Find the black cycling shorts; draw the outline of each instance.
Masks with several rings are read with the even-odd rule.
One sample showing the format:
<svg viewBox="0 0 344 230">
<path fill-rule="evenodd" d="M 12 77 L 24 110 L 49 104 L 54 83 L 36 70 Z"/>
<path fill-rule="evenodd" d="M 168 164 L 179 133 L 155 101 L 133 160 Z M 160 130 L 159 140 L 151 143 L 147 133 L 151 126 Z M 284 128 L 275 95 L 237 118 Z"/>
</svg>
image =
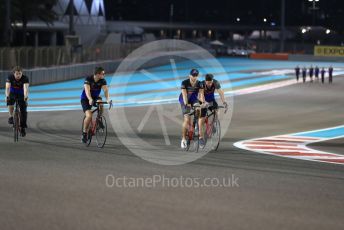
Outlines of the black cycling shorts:
<svg viewBox="0 0 344 230">
<path fill-rule="evenodd" d="M 24 105 L 25 104 L 26 106 L 26 102 L 24 100 L 24 95 L 20 94 L 16 94 L 10 93 L 9 98 L 9 100 L 7 102 L 7 106 L 13 106 L 15 103 L 15 99 L 18 98 L 18 102 L 20 105 Z"/>
<path fill-rule="evenodd" d="M 91 105 L 89 104 L 89 100 L 87 99 L 81 99 L 81 105 L 84 112 L 88 111 L 86 110 L 91 110 L 93 106 L 96 107 L 96 103 L 98 100 L 102 100 L 102 98 L 100 97 L 96 98 L 98 99 L 92 98 L 93 100 L 93 105 Z"/>
<path fill-rule="evenodd" d="M 209 105 L 208 109 L 211 111 L 218 109 L 218 104 L 215 99 L 214 101 L 207 102 L 209 103 Z"/>
</svg>

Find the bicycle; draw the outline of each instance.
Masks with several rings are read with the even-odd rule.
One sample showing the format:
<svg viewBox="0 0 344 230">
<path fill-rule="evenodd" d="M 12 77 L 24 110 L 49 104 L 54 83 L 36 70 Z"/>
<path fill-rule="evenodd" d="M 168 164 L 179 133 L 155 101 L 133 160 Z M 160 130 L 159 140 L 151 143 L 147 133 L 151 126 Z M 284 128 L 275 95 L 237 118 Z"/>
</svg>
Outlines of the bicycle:
<svg viewBox="0 0 344 230">
<path fill-rule="evenodd" d="M 197 153 L 199 149 L 199 134 L 198 119 L 200 114 L 200 110 L 195 109 L 200 107 L 200 105 L 196 105 L 192 106 L 192 111 L 189 113 L 188 114 L 189 116 L 193 116 L 193 118 L 192 122 L 189 122 L 189 124 L 186 135 L 187 147 L 186 145 L 185 151 L 189 151 L 191 146 L 192 146 L 192 151 Z"/>
<path fill-rule="evenodd" d="M 84 144 L 88 147 L 90 145 L 93 136 L 96 136 L 96 143 L 98 148 L 103 148 L 106 142 L 107 136 L 107 125 L 106 120 L 104 116 L 100 114 L 100 106 L 105 104 L 109 104 L 109 110 L 113 107 L 112 100 L 110 103 L 104 102 L 96 102 L 95 104 L 97 108 L 92 111 L 92 114 L 97 113 L 97 114 L 96 118 L 91 121 L 88 128 L 87 133 L 87 142 Z M 84 121 L 86 117 L 87 116 L 85 116 L 82 123 L 82 132 L 84 129 Z"/>
<path fill-rule="evenodd" d="M 207 112 L 205 119 L 205 129 L 204 133 L 205 147 L 208 142 L 208 139 L 210 139 L 211 146 L 211 150 L 217 151 L 218 148 L 220 143 L 221 135 L 221 126 L 216 111 L 217 109 L 221 109 L 225 109 L 224 113 L 226 114 L 228 108 L 224 106 L 217 106 L 216 110 L 214 109 L 212 111 L 208 109 Z"/>
<path fill-rule="evenodd" d="M 19 140 L 19 133 L 21 133 L 21 128 L 20 123 L 21 121 L 20 116 L 21 118 L 21 113 L 19 105 L 18 99 L 16 96 L 15 101 L 15 102 L 13 114 L 13 128 L 14 142 L 18 142 Z"/>
</svg>

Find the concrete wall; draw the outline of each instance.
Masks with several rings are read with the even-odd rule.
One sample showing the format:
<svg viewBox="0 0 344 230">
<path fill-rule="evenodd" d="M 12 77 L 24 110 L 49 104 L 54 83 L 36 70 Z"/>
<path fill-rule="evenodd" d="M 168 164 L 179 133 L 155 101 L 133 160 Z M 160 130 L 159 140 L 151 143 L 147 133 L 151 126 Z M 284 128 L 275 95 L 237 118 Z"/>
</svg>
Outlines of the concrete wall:
<svg viewBox="0 0 344 230">
<path fill-rule="evenodd" d="M 52 67 L 46 68 L 24 69 L 23 74 L 29 77 L 30 85 L 35 85 L 44 84 L 63 81 L 69 80 L 76 79 L 90 75 L 94 72 L 94 68 L 97 66 L 101 66 L 105 68 L 107 72 L 114 72 L 117 68 L 121 60 L 117 60 L 115 61 L 92 62 L 90 63 L 79 64 L 64 66 Z M 0 88 L 4 88 L 7 76 L 12 72 L 8 71 L 0 71 Z"/>
<path fill-rule="evenodd" d="M 121 59 L 117 60 L 109 61 L 91 62 L 87 63 L 70 65 L 53 67 L 42 68 L 28 69 L 24 69 L 23 73 L 29 77 L 30 85 L 38 85 L 71 80 L 85 77 L 89 75 L 93 74 L 94 70 L 96 66 L 102 66 L 107 73 L 112 73 L 116 71 L 122 60 Z M 144 65 L 140 68 L 148 68 L 162 65 L 170 63 L 171 56 L 177 62 L 182 61 L 188 59 L 193 59 L 195 51 L 184 51 L 183 54 L 184 57 L 180 57 L 181 50 L 175 52 L 168 52 L 160 54 L 158 53 L 155 55 L 143 58 L 148 60 L 143 60 Z M 0 71 L 0 88 L 4 88 L 6 79 L 11 72 L 9 71 Z"/>
</svg>

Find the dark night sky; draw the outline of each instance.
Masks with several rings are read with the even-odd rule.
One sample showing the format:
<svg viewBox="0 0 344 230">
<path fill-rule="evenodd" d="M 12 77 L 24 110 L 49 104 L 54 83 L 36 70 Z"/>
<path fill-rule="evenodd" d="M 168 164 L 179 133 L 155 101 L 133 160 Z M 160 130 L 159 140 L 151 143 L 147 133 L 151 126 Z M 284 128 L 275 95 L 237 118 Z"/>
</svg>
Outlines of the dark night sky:
<svg viewBox="0 0 344 230">
<path fill-rule="evenodd" d="M 151 21 L 169 21 L 169 14 L 170 4 L 173 3 L 174 7 L 174 14 L 173 21 L 183 22 L 232 24 L 237 23 L 235 18 L 240 17 L 240 23 L 248 25 L 264 23 L 262 18 L 266 17 L 269 23 L 273 21 L 279 26 L 280 20 L 280 0 L 213 0 L 209 1 L 199 0 L 104 0 L 106 11 L 106 16 L 108 20 L 128 20 Z M 335 29 L 344 29 L 344 0 L 321 0 L 315 4 L 320 9 L 315 11 L 316 15 L 315 24 L 329 27 Z M 304 25 L 311 25 L 312 21 L 312 10 L 308 9 L 313 5 L 307 0 L 286 0 L 286 22 L 287 26 Z"/>
</svg>

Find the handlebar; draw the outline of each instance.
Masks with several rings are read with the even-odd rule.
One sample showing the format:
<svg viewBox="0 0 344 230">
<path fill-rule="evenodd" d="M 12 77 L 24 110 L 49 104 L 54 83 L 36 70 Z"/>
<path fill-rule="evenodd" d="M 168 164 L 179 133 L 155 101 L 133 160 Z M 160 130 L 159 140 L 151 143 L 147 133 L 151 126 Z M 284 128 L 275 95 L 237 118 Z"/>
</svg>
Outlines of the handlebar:
<svg viewBox="0 0 344 230">
<path fill-rule="evenodd" d="M 191 106 L 190 107 L 192 111 L 189 111 L 191 112 L 186 114 L 190 116 L 193 115 L 196 109 L 196 108 L 200 108 L 202 106 L 198 104 L 196 104 Z"/>
<path fill-rule="evenodd" d="M 109 104 L 109 111 L 113 106 L 112 100 L 111 99 L 110 103 L 106 102 L 95 102 L 95 103 L 97 106 L 107 104 Z"/>
<path fill-rule="evenodd" d="M 196 105 L 190 106 L 193 111 L 192 110 L 189 114 L 188 112 L 188 115 L 192 115 L 193 114 L 195 109 L 198 108 L 208 108 L 208 106 L 205 107 L 199 104 L 194 104 Z M 224 112 L 226 115 L 228 108 L 228 106 L 217 106 L 218 109 L 225 109 Z"/>
<path fill-rule="evenodd" d="M 217 108 L 221 109 L 225 109 L 224 112 L 225 115 L 228 109 L 228 106 L 218 106 Z"/>
</svg>

